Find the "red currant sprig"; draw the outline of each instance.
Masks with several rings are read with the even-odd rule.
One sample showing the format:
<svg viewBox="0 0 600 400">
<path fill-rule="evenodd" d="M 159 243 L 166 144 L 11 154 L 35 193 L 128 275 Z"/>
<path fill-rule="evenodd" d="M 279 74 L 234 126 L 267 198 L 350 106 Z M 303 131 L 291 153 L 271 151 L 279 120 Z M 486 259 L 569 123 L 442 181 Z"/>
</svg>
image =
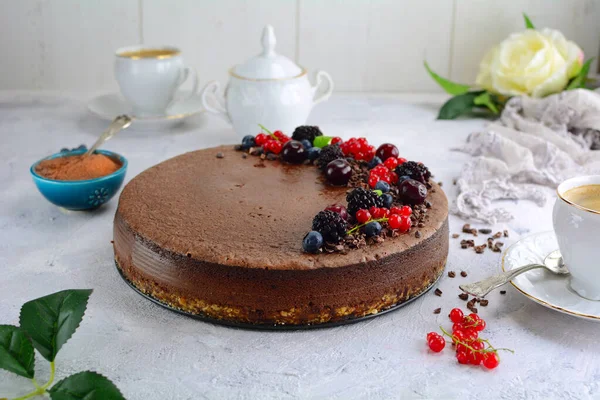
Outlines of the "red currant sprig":
<svg viewBox="0 0 600 400">
<path fill-rule="evenodd" d="M 371 222 L 387 222 L 390 229 L 397 230 L 403 233 L 407 232 L 411 228 L 412 224 L 410 217 L 412 210 L 410 206 L 405 206 L 401 207 L 393 207 L 389 210 L 385 208 L 372 207 L 368 210 L 363 209 L 356 211 L 355 218 L 359 224 L 348 231 L 347 234 L 349 235 L 357 231 L 362 227 Z"/>
</svg>

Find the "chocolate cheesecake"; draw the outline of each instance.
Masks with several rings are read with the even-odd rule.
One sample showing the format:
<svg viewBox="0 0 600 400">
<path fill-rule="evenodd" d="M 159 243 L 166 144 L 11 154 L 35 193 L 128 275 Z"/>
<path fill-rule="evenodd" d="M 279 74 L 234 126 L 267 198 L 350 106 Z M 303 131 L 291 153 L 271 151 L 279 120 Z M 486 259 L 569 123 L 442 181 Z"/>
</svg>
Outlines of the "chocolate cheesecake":
<svg viewBox="0 0 600 400">
<path fill-rule="evenodd" d="M 116 262 L 124 277 L 142 292 L 169 306 L 216 320 L 257 325 L 305 325 L 340 321 L 378 313 L 415 297 L 430 287 L 442 273 L 448 253 L 448 206 L 446 197 L 438 185 L 430 183 L 426 216 L 423 223 L 408 232 L 373 244 L 338 252 L 310 254 L 303 251 L 302 239 L 310 229 L 312 218 L 331 203 L 345 203 L 348 187 L 336 187 L 325 184 L 318 168 L 310 165 L 289 165 L 278 160 L 270 161 L 242 154 L 228 145 L 184 154 L 159 164 L 143 172 L 129 182 L 121 194 L 114 222 L 114 249 Z"/>
</svg>

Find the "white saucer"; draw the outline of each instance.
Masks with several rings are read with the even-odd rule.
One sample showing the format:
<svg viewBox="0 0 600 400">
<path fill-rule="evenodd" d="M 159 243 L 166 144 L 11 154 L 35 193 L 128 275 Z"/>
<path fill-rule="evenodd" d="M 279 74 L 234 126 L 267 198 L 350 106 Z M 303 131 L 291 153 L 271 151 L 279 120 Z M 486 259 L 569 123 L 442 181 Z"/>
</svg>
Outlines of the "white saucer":
<svg viewBox="0 0 600 400">
<path fill-rule="evenodd" d="M 528 298 L 542 305 L 560 312 L 582 318 L 600 322 L 600 301 L 592 301 L 579 296 L 569 287 L 569 277 L 555 275 L 543 269 L 536 269 L 529 272 L 523 273 L 512 280 L 513 286 Z M 508 248 L 505 253 L 502 260 L 502 270 L 507 271 L 531 263 L 543 263 L 544 258 L 559 247 L 554 232 L 550 231 L 531 235 L 522 239 Z"/>
<path fill-rule="evenodd" d="M 100 118 L 108 120 L 113 120 L 117 115 L 126 114 L 130 116 L 134 119 L 132 127 L 150 128 L 155 128 L 171 126 L 180 123 L 186 119 L 204 112 L 199 94 L 197 94 L 190 99 L 185 101 L 175 103 L 164 115 L 152 117 L 137 117 L 133 115 L 131 107 L 119 93 L 112 93 L 94 97 L 88 104 L 89 111 Z M 184 91 L 177 95 L 183 97 L 188 94 Z"/>
</svg>

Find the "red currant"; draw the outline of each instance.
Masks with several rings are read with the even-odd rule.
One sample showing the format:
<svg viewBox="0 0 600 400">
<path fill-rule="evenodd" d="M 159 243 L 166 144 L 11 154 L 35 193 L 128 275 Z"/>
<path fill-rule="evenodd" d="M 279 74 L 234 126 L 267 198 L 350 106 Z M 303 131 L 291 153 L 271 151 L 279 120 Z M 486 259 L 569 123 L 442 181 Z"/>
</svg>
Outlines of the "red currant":
<svg viewBox="0 0 600 400">
<path fill-rule="evenodd" d="M 485 320 L 481 319 L 480 318 L 477 322 L 476 320 L 476 324 L 474 327 L 475 330 L 479 331 L 479 332 L 484 330 L 486 326 L 486 324 Z"/>
<path fill-rule="evenodd" d="M 485 353 L 483 357 L 483 364 L 486 368 L 490 369 L 494 369 L 495 368 L 499 365 L 500 361 L 498 355 L 494 352 L 488 352 L 490 353 Z"/>
<path fill-rule="evenodd" d="M 483 359 L 482 353 L 478 352 L 469 351 L 467 354 L 468 356 L 468 360 L 469 364 L 474 365 L 480 365 Z"/>
<path fill-rule="evenodd" d="M 401 214 L 400 219 L 399 231 L 403 233 L 407 232 L 411 228 L 412 224 L 410 217 L 402 215 Z"/>
<path fill-rule="evenodd" d="M 439 334 L 435 332 L 429 332 L 427 335 L 427 342 L 431 341 L 432 338 L 435 337 L 439 336 Z"/>
<path fill-rule="evenodd" d="M 436 336 L 432 336 L 430 340 L 428 341 L 429 347 L 433 352 L 440 352 L 444 349 L 445 345 L 445 339 L 441 336 L 439 334 Z"/>
<path fill-rule="evenodd" d="M 269 139 L 269 136 L 263 133 L 259 133 L 255 138 L 255 142 L 257 146 L 261 146 L 266 143 Z"/>
<path fill-rule="evenodd" d="M 374 188 L 379 181 L 381 179 L 375 175 L 370 175 L 368 181 L 369 186 L 372 188 Z"/>
<path fill-rule="evenodd" d="M 389 171 L 385 165 L 384 164 L 380 164 L 376 166 L 371 170 L 371 173 L 378 175 L 376 176 L 381 176 L 389 173 Z"/>
<path fill-rule="evenodd" d="M 390 182 L 391 184 L 391 179 L 389 173 L 385 175 L 380 177 L 380 180 L 384 181 L 389 184 Z"/>
<path fill-rule="evenodd" d="M 281 152 L 283 145 L 280 141 L 275 140 L 271 140 L 264 144 L 266 150 L 276 154 L 278 154 Z"/>
<path fill-rule="evenodd" d="M 398 161 L 396 157 L 390 157 L 384 161 L 384 165 L 391 170 L 393 170 L 397 167 L 398 163 Z"/>
<path fill-rule="evenodd" d="M 392 214 L 401 215 L 401 208 L 399 207 L 393 206 L 392 208 L 391 206 L 390 213 Z"/>
<path fill-rule="evenodd" d="M 478 315 L 479 314 L 471 313 L 467 316 L 473 321 L 477 321 L 481 319 Z"/>
<path fill-rule="evenodd" d="M 461 364 L 468 364 L 469 361 L 468 358 L 467 352 L 463 350 L 459 351 L 457 351 L 456 354 L 457 361 Z"/>
<path fill-rule="evenodd" d="M 391 173 L 390 171 L 390 178 L 392 182 L 397 183 L 398 181 L 398 176 L 396 172 L 392 171 Z"/>
<path fill-rule="evenodd" d="M 400 214 L 403 215 L 408 216 L 412 215 L 412 208 L 409 206 L 402 206 L 401 209 Z"/>
<path fill-rule="evenodd" d="M 407 160 L 404 158 L 397 158 L 398 162 L 398 165 L 400 165 L 404 164 Z"/>
<path fill-rule="evenodd" d="M 464 329 L 464 325 L 460 322 L 456 322 L 458 323 L 454 323 L 452 329 L 453 332 L 459 331 L 463 331 Z"/>
<path fill-rule="evenodd" d="M 374 219 L 378 219 L 386 217 L 385 216 L 385 209 L 381 208 L 372 207 L 369 211 Z"/>
<path fill-rule="evenodd" d="M 401 216 L 397 214 L 392 214 L 389 218 L 388 223 L 390 228 L 395 230 L 400 228 L 401 222 L 400 223 Z"/>
<path fill-rule="evenodd" d="M 280 139 L 286 136 L 282 131 L 278 130 L 277 130 L 273 132 L 273 135 L 279 139 Z"/>
<path fill-rule="evenodd" d="M 334 145 L 333 144 L 341 143 L 343 140 L 339 137 L 333 137 L 330 143 L 330 144 Z"/>
<path fill-rule="evenodd" d="M 362 137 L 356 140 L 357 142 L 361 147 L 362 148 L 368 147 L 368 142 L 366 138 Z"/>
<path fill-rule="evenodd" d="M 356 220 L 360 223 L 362 224 L 365 223 L 371 219 L 371 215 L 368 210 L 362 209 L 361 209 L 356 212 Z"/>
<path fill-rule="evenodd" d="M 450 313 L 449 316 L 450 320 L 455 323 L 458 323 L 462 321 L 464 316 L 464 313 L 458 308 L 453 308 Z"/>
<path fill-rule="evenodd" d="M 466 341 L 474 341 L 478 339 L 478 333 L 475 329 L 471 328 L 467 328 L 463 330 L 464 336 Z"/>
<path fill-rule="evenodd" d="M 453 332 L 453 341 L 456 342 L 465 342 L 465 335 L 464 331 L 460 330 L 456 330 L 458 331 Z"/>
<path fill-rule="evenodd" d="M 474 341 L 469 345 L 474 349 L 480 351 L 484 349 L 485 346 L 483 342 L 479 339 Z"/>
</svg>

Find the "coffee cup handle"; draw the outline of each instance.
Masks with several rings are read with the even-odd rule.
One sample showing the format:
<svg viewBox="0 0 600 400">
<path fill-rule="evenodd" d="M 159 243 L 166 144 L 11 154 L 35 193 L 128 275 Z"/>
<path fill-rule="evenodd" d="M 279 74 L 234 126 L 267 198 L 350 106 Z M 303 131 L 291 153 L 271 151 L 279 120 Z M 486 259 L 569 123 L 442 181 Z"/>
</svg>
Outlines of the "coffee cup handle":
<svg viewBox="0 0 600 400">
<path fill-rule="evenodd" d="M 189 94 L 183 97 L 179 98 L 173 100 L 169 106 L 170 107 L 174 105 L 175 103 L 188 101 L 193 98 L 196 94 L 198 90 L 198 75 L 196 70 L 192 67 L 187 67 L 187 66 L 182 69 L 182 73 L 179 78 L 178 87 L 180 87 L 187 79 L 191 75 L 193 83 L 192 84 L 192 89 Z"/>
<path fill-rule="evenodd" d="M 218 81 L 211 81 L 202 89 L 201 94 L 201 99 L 202 105 L 205 109 L 211 113 L 218 115 L 226 120 L 226 121 L 231 122 L 228 115 L 224 99 L 221 98 L 223 97 L 219 94 L 220 90 L 220 85 Z M 210 104 L 208 100 L 208 95 L 212 95 L 216 104 L 216 107 Z"/>
</svg>

